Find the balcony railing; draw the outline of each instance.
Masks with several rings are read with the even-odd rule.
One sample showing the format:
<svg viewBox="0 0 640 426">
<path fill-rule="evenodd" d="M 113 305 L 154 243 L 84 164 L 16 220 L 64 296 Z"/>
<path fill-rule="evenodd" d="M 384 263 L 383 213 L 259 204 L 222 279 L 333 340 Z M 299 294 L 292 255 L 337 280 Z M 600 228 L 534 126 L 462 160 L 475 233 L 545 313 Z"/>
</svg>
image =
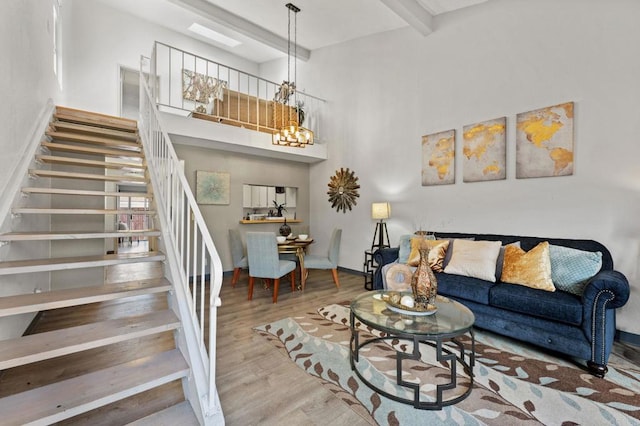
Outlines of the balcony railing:
<svg viewBox="0 0 640 426">
<path fill-rule="evenodd" d="M 321 140 L 321 122 L 326 101 L 322 99 L 299 90 L 289 97 L 288 104 L 277 99 L 282 85 L 234 68 L 156 41 L 151 59 L 151 75 L 155 77 L 155 83 L 150 85 L 160 110 L 174 112 L 195 117 L 269 133 L 273 133 L 293 121 L 313 131 L 316 140 Z"/>
</svg>

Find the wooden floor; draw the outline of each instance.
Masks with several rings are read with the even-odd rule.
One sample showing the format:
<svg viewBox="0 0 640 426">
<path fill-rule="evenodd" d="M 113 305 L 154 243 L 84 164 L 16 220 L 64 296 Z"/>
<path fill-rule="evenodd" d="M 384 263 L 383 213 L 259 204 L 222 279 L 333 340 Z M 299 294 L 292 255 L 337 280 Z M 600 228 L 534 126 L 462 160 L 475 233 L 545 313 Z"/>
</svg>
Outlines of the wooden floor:
<svg viewBox="0 0 640 426">
<path fill-rule="evenodd" d="M 332 303 L 350 300 L 363 291 L 363 276 L 343 272 L 339 273 L 341 288 L 337 290 L 332 281 L 331 271 L 310 271 L 305 292 L 291 293 L 288 285 L 282 284 L 277 305 L 272 303 L 270 291 L 257 284 L 252 301 L 247 301 L 247 275 L 244 271 L 235 289 L 230 286 L 230 276 L 225 277 L 221 294 L 223 305 L 219 308 L 217 352 L 217 385 L 227 425 L 346 425 L 353 426 L 370 424 L 324 387 L 318 384 L 318 380 L 306 374 L 270 343 L 253 331 L 253 327 L 287 317 L 312 311 Z M 134 342 L 115 345 L 93 351 L 87 356 L 65 356 L 26 367 L 7 370 L 0 376 L 0 396 L 41 385 L 61 377 L 71 377 L 96 366 L 125 362 L 143 355 Z M 181 401 L 183 397 L 180 381 L 91 412 L 65 424 L 118 425 L 127 423 Z M 92 318 L 117 316 L 121 312 L 145 312 L 153 308 L 166 305 L 166 298 L 162 296 L 145 296 L 129 302 L 111 301 L 80 308 L 69 308 L 52 311 L 43 316 L 33 332 L 38 332 L 80 324 Z M 140 278 L 157 275 L 159 269 L 132 271 L 129 264 L 108 269 L 108 281 L 117 282 L 123 277 Z M 144 342 L 147 352 L 174 346 L 171 332 L 158 337 L 149 338 Z M 617 344 L 614 352 L 621 354 L 630 348 Z"/>
</svg>

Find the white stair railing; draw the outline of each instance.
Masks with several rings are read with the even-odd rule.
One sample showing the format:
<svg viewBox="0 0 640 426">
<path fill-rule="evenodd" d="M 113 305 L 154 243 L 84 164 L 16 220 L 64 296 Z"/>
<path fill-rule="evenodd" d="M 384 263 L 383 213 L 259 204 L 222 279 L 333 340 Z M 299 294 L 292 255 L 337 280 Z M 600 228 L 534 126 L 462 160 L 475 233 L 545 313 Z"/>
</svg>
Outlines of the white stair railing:
<svg viewBox="0 0 640 426">
<path fill-rule="evenodd" d="M 215 379 L 216 371 L 216 352 L 217 308 L 221 305 L 220 292 L 222 284 L 222 265 L 217 251 L 168 135 L 162 128 L 156 104 L 143 73 L 140 75 L 140 119 L 139 128 L 154 192 L 154 199 L 162 230 L 161 242 L 167 258 L 170 276 L 175 289 L 187 345 L 204 424 L 224 422 L 217 392 Z"/>
</svg>

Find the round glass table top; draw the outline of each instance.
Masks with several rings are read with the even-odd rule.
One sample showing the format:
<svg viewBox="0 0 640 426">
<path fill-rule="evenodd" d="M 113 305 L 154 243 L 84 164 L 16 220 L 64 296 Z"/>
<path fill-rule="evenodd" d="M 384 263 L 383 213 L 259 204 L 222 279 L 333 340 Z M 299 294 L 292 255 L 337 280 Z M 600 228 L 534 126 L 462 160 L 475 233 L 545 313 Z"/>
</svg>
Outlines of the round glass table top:
<svg viewBox="0 0 640 426">
<path fill-rule="evenodd" d="M 471 328 L 475 321 L 474 314 L 465 306 L 458 302 L 443 296 L 437 295 L 435 303 L 436 311 L 427 315 L 423 314 L 403 313 L 389 305 L 383 298 L 386 292 L 379 290 L 362 293 L 351 302 L 351 311 L 355 317 L 365 324 L 379 330 L 394 333 L 414 334 L 427 336 L 458 335 Z M 412 293 L 400 293 L 403 295 Z"/>
</svg>

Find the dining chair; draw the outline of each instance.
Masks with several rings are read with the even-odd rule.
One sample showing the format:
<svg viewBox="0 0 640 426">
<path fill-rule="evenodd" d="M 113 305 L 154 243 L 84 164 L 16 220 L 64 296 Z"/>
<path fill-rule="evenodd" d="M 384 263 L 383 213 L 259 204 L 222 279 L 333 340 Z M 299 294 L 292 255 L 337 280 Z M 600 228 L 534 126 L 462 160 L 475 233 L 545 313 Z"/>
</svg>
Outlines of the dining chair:
<svg viewBox="0 0 640 426">
<path fill-rule="evenodd" d="M 248 262 L 244 247 L 241 239 L 240 232 L 236 229 L 229 229 L 229 234 L 231 253 L 232 261 L 234 269 L 232 279 L 232 286 L 235 287 L 240 275 L 241 269 L 248 269 Z"/>
<path fill-rule="evenodd" d="M 330 269 L 332 272 L 333 279 L 336 286 L 338 289 L 340 287 L 337 270 L 339 257 L 342 229 L 334 229 L 332 233 L 329 245 L 327 256 L 315 255 L 306 255 L 304 258 L 304 262 L 305 274 L 308 269 Z"/>
<path fill-rule="evenodd" d="M 273 303 L 277 303 L 280 278 L 289 273 L 291 280 L 291 290 L 294 291 L 295 287 L 295 275 L 296 263 L 292 261 L 284 260 L 279 259 L 278 254 L 277 241 L 273 232 L 249 232 L 246 234 L 247 248 L 247 253 L 249 269 L 249 281 L 248 300 L 252 300 L 255 278 L 261 278 L 273 280 Z"/>
</svg>

